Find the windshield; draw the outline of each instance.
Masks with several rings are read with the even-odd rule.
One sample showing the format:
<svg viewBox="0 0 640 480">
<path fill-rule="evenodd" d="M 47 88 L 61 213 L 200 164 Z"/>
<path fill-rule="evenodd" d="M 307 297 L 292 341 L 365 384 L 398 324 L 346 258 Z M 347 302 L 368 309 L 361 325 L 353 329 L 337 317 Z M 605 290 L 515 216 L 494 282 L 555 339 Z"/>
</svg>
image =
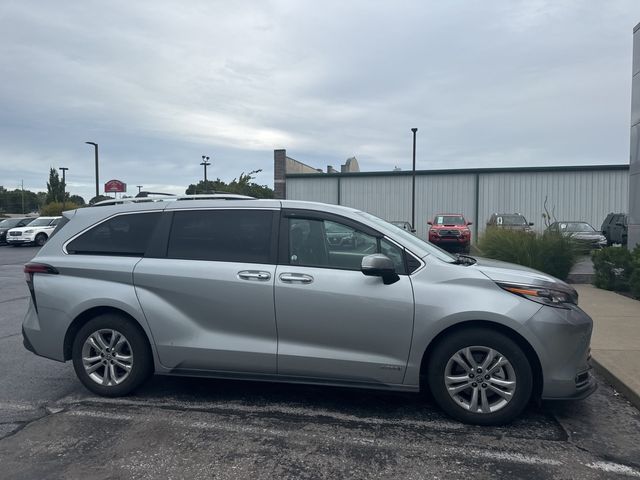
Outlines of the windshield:
<svg viewBox="0 0 640 480">
<path fill-rule="evenodd" d="M 590 224 L 586 223 L 560 223 L 560 228 L 562 231 L 573 232 L 594 232 L 595 230 Z"/>
<path fill-rule="evenodd" d="M 497 217 L 497 225 L 513 226 L 522 225 L 527 225 L 526 219 L 521 215 L 502 215 Z"/>
<path fill-rule="evenodd" d="M 435 217 L 434 224 L 437 225 L 465 225 L 465 219 L 460 215 L 438 215 Z"/>
<path fill-rule="evenodd" d="M 456 257 L 430 243 L 425 241 L 401 228 L 366 212 L 358 211 L 357 213 L 373 223 L 384 229 L 389 228 L 389 224 L 396 228 L 395 235 L 401 239 L 403 244 L 409 248 L 413 245 L 420 249 L 426 250 L 437 258 L 448 263 L 453 263 L 457 261 Z"/>
<path fill-rule="evenodd" d="M 45 226 L 49 225 L 52 221 L 52 219 L 50 218 L 38 218 L 30 223 L 28 226 L 32 227 L 39 226 Z"/>
<path fill-rule="evenodd" d="M 7 219 L 0 221 L 0 228 L 12 228 L 16 226 L 22 219 L 20 218 L 9 218 L 11 219 Z"/>
</svg>

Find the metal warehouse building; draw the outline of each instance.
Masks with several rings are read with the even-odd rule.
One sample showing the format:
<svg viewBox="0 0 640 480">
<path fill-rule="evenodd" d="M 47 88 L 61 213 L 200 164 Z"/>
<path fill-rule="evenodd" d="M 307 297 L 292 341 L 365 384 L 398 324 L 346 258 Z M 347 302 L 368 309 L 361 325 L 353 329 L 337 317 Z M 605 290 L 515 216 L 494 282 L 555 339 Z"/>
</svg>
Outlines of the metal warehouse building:
<svg viewBox="0 0 640 480">
<path fill-rule="evenodd" d="M 590 222 L 597 230 L 608 212 L 627 212 L 629 199 L 629 165 L 624 165 L 604 166 L 513 168 L 447 170 L 424 170 L 416 172 L 416 227 L 418 235 L 425 239 L 428 229 L 427 221 L 437 213 L 461 213 L 474 224 L 474 236 L 482 232 L 491 213 L 520 212 L 541 232 L 544 228 L 543 214 L 546 197 L 548 210 L 559 220 L 577 220 Z M 334 173 L 322 173 L 309 167 L 309 173 L 288 173 L 289 169 L 280 176 L 280 198 L 315 201 L 348 206 L 367 211 L 384 219 L 411 221 L 411 171 Z M 284 156 L 281 149 L 275 153 Z M 296 161 L 287 157 L 287 161 Z"/>
</svg>

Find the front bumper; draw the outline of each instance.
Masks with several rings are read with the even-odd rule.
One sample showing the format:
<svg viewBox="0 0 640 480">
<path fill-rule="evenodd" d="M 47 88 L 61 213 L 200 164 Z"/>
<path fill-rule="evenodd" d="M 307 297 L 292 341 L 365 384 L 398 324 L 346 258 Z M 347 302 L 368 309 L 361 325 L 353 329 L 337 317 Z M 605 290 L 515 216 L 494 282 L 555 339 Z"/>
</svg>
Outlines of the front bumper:
<svg viewBox="0 0 640 480">
<path fill-rule="evenodd" d="M 7 236 L 6 240 L 8 244 L 22 244 L 33 243 L 34 241 L 34 237 L 29 237 L 25 236 L 15 237 Z"/>
<path fill-rule="evenodd" d="M 452 245 L 450 244 L 461 245 L 466 245 L 470 243 L 470 238 L 460 237 L 430 237 L 429 242 L 437 245 L 441 244 L 445 244 Z"/>
<path fill-rule="evenodd" d="M 534 335 L 538 344 L 536 348 L 542 369 L 542 378 L 543 382 L 541 395 L 542 399 L 579 399 L 588 397 L 597 387 L 595 380 L 591 372 L 590 357 L 590 344 L 593 325 L 592 319 L 578 307 L 573 305 L 566 309 L 543 306 L 527 323 L 527 327 Z"/>
</svg>

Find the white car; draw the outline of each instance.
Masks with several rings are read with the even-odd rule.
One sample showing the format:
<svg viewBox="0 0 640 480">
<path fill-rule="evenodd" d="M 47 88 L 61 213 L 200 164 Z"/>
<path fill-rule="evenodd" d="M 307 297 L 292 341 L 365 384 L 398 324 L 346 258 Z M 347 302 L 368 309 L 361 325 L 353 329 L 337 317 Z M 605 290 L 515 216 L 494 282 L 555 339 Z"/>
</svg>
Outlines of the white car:
<svg viewBox="0 0 640 480">
<path fill-rule="evenodd" d="M 6 240 L 7 244 L 16 246 L 22 244 L 33 244 L 39 246 L 44 245 L 52 233 L 61 217 L 57 216 L 58 217 L 40 217 L 35 219 L 26 226 L 10 229 L 7 233 Z"/>
</svg>

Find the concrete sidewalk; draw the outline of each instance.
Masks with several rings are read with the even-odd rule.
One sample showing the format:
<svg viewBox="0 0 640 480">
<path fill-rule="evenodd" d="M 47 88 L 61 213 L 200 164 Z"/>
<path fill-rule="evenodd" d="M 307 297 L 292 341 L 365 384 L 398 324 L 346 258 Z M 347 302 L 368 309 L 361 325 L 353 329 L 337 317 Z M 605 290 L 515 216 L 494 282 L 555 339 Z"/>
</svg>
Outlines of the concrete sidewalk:
<svg viewBox="0 0 640 480">
<path fill-rule="evenodd" d="M 573 285 L 579 293 L 579 306 L 593 318 L 594 328 L 591 345 L 594 368 L 602 375 L 621 393 L 640 410 L 640 301 L 634 300 L 613 292 L 599 289 L 591 285 Z"/>
</svg>

